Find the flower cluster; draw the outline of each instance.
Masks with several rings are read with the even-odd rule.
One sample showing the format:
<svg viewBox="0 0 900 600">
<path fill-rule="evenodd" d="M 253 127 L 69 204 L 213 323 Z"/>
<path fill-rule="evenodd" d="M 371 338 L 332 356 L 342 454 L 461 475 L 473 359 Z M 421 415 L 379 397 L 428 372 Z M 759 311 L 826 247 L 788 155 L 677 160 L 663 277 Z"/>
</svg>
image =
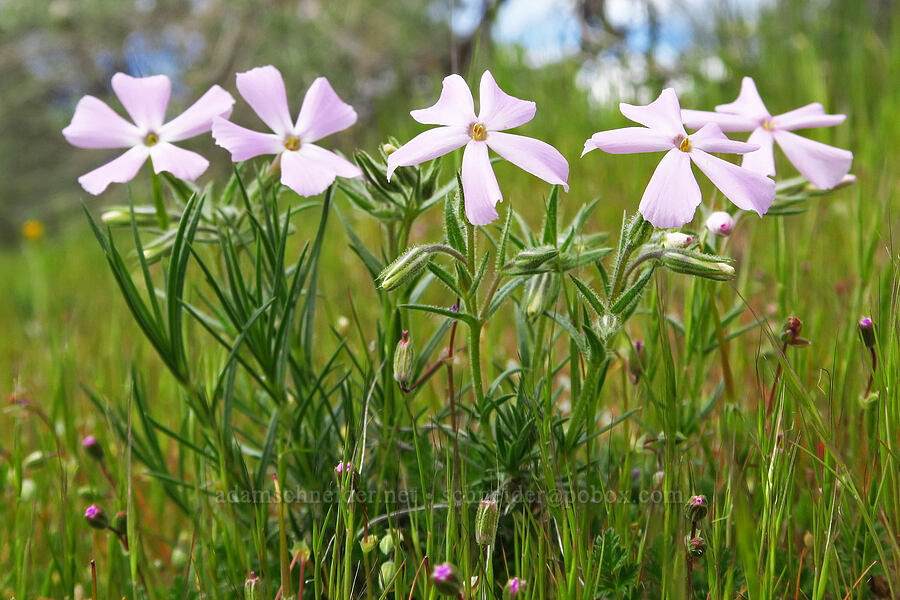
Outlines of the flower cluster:
<svg viewBox="0 0 900 600">
<path fill-rule="evenodd" d="M 270 131 L 264 134 L 228 121 L 235 99 L 220 86 L 214 86 L 181 115 L 165 123 L 171 84 L 165 75 L 136 78 L 117 72 L 111 86 L 134 123 L 129 123 L 98 98 L 86 95 L 77 105 L 71 124 L 62 131 L 69 143 L 82 148 L 128 148 L 120 157 L 78 178 L 86 191 L 98 195 L 112 182 L 129 182 L 149 158 L 156 173 L 167 171 L 179 179 L 194 180 L 208 168 L 208 160 L 173 144 L 206 132 L 238 162 L 264 155 L 273 155 L 283 184 L 304 197 L 322 193 L 337 177 L 360 178 L 363 172 L 351 162 L 315 143 L 356 123 L 357 115 L 353 107 L 341 100 L 324 76 L 315 80 L 306 92 L 296 122 L 291 118 L 284 81 L 276 67 L 266 65 L 236 75 L 236 89 Z M 852 153 L 795 135 L 797 129 L 832 126 L 843 122 L 845 115 L 828 115 L 817 102 L 773 117 L 760 97 L 752 79 L 744 78 L 740 94 L 734 102 L 717 106 L 714 112 L 681 109 L 675 90 L 667 88 L 649 105 L 620 104 L 621 114 L 642 126 L 597 132 L 585 142 L 582 156 L 596 149 L 615 154 L 666 152 L 644 191 L 638 210 L 654 227 L 675 228 L 690 222 L 703 197 L 690 165 L 696 165 L 738 209 L 766 214 L 775 197 L 773 143 L 777 143 L 800 173 L 821 190 L 837 186 L 850 168 Z M 467 82 L 457 74 L 447 76 L 435 105 L 409 113 L 419 123 L 438 126 L 419 134 L 389 154 L 386 175 L 388 182 L 398 168 L 417 165 L 464 147 L 461 170 L 466 216 L 473 225 L 486 225 L 499 217 L 495 206 L 504 199 L 492 167 L 489 150 L 539 178 L 568 190 L 569 163 L 560 151 L 541 140 L 505 132 L 533 120 L 537 104 L 506 94 L 487 70 L 480 79 L 478 114 Z M 727 235 L 734 224 L 729 215 L 716 212 L 706 225 L 715 235 Z M 726 161 L 711 153 L 743 154 L 742 166 Z M 746 142 L 729 139 L 724 132 L 752 132 Z M 697 130 L 689 135 L 685 127 Z"/>
</svg>

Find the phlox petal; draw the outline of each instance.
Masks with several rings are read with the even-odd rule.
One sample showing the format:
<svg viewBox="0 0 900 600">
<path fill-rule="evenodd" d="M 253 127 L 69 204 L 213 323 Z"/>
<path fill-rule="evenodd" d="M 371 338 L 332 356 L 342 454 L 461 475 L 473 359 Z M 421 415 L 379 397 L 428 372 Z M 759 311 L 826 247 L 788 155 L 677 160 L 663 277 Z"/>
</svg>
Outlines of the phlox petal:
<svg viewBox="0 0 900 600">
<path fill-rule="evenodd" d="M 166 142 L 160 142 L 150 148 L 150 157 L 155 172 L 159 173 L 165 171 L 170 173 L 179 179 L 193 181 L 203 173 L 209 166 L 208 160 L 195 152 L 189 151 Z"/>
<path fill-rule="evenodd" d="M 104 102 L 93 96 L 85 96 L 77 103 L 71 123 L 62 132 L 68 142 L 76 147 L 85 148 L 126 148 L 141 143 L 143 135 L 141 130 L 127 121 L 115 112 Z"/>
<path fill-rule="evenodd" d="M 410 115 L 418 122 L 424 124 L 467 127 L 475 121 L 474 103 L 471 92 L 464 79 L 459 74 L 452 74 L 444 78 L 440 97 L 434 105 L 428 108 L 410 111 Z"/>
<path fill-rule="evenodd" d="M 403 166 L 410 166 L 430 160 L 464 146 L 471 138 L 463 127 L 455 127 L 445 126 L 425 131 L 415 137 L 388 156 L 388 163 L 387 176 L 389 181 L 396 168 Z"/>
<path fill-rule="evenodd" d="M 306 92 L 294 131 L 305 142 L 314 142 L 331 134 L 346 129 L 355 123 L 357 119 L 357 114 L 353 107 L 341 100 L 325 77 L 318 77 Z"/>
<path fill-rule="evenodd" d="M 507 94 L 499 88 L 490 71 L 485 71 L 481 79 L 479 95 L 480 109 L 478 118 L 489 131 L 501 131 L 519 126 L 532 120 L 536 111 L 536 104 L 532 101 L 525 101 Z"/>
<path fill-rule="evenodd" d="M 171 142 L 187 139 L 208 131 L 211 129 L 212 122 L 215 117 L 221 117 L 226 119 L 230 116 L 235 100 L 230 94 L 218 85 L 214 85 L 192 105 L 178 116 L 159 128 L 158 133 L 161 140 Z"/>
<path fill-rule="evenodd" d="M 769 116 L 768 110 L 765 106 L 759 94 L 754 81 L 749 77 L 743 77 L 741 88 L 738 98 L 732 102 L 716 106 L 716 111 L 724 113 L 736 114 L 759 119 L 765 118 Z"/>
<path fill-rule="evenodd" d="M 566 192 L 569 187 L 567 183 L 569 168 L 568 162 L 556 148 L 540 140 L 524 136 L 498 132 L 491 132 L 487 139 L 488 146 L 509 162 L 551 184 L 562 185 Z"/>
<path fill-rule="evenodd" d="M 149 149 L 143 145 L 138 145 L 130 149 L 112 161 L 101 166 L 78 178 L 79 182 L 86 191 L 94 195 L 102 193 L 110 183 L 123 183 L 132 180 L 149 155 Z"/>
<path fill-rule="evenodd" d="M 281 137 L 275 134 L 256 132 L 237 125 L 220 117 L 213 119 L 212 129 L 212 135 L 216 143 L 230 152 L 234 162 L 244 161 L 257 156 L 269 154 L 278 154 L 285 150 Z"/>
<path fill-rule="evenodd" d="M 330 167 L 318 160 L 304 155 L 299 152 L 290 151 L 282 153 L 281 160 L 281 183 L 293 190 L 301 196 L 315 196 L 325 191 L 334 181 L 336 174 Z"/>
<path fill-rule="evenodd" d="M 718 125 L 723 132 L 739 132 L 750 131 L 759 125 L 760 119 L 741 115 L 697 110 L 683 109 L 681 113 L 684 126 L 691 129 L 699 129 L 709 123 L 714 123 Z"/>
<path fill-rule="evenodd" d="M 790 161 L 797 169 L 805 177 L 817 187 L 821 189 L 829 189 L 837 185 L 848 172 L 852 162 L 853 156 L 852 152 L 802 137 L 787 131 L 775 131 L 775 139 Z"/>
<path fill-rule="evenodd" d="M 664 132 L 673 137 L 679 135 L 686 135 L 682 122 L 679 101 L 675 92 L 672 88 L 666 88 L 661 93 L 659 97 L 648 105 L 633 105 L 625 103 L 619 103 L 620 110 L 625 117 L 646 127 Z"/>
<path fill-rule="evenodd" d="M 716 123 L 708 123 L 699 130 L 690 136 L 690 142 L 692 147 L 708 152 L 735 153 L 744 153 L 751 152 L 760 148 L 756 144 L 732 140 L 726 137 L 720 128 Z"/>
<path fill-rule="evenodd" d="M 673 136 L 663 131 L 641 127 L 628 127 L 607 131 L 597 132 L 585 142 L 584 149 L 582 156 L 595 149 L 599 149 L 605 152 L 613 154 L 624 154 L 665 151 L 675 147 Z"/>
<path fill-rule="evenodd" d="M 298 152 L 304 157 L 315 161 L 334 172 L 338 176 L 349 178 L 357 178 L 362 177 L 362 172 L 356 165 L 344 158 L 330 151 L 313 144 L 303 144 Z"/>
<path fill-rule="evenodd" d="M 690 153 L 690 157 L 694 162 L 712 182 L 730 201 L 743 210 L 754 211 L 761 216 L 766 213 L 774 200 L 775 192 L 775 184 L 772 179 L 706 153 L 701 150 L 695 150 Z"/>
<path fill-rule="evenodd" d="M 741 165 L 745 168 L 765 176 L 773 176 L 776 174 L 775 167 L 773 146 L 774 140 L 772 133 L 760 127 L 754 130 L 747 142 L 760 146 L 758 150 L 744 154 Z"/>
<path fill-rule="evenodd" d="M 465 210 L 467 218 L 473 225 L 485 225 L 496 219 L 498 215 L 495 205 L 502 200 L 502 195 L 489 159 L 488 146 L 483 142 L 478 142 L 473 140 L 468 143 L 463 155 L 461 176 L 465 203 Z"/>
<path fill-rule="evenodd" d="M 265 124 L 271 128 L 274 132 L 282 136 L 286 136 L 292 132 L 292 123 L 288 106 L 284 82 L 281 74 L 275 67 L 268 65 L 237 74 L 236 83 L 238 91 Z"/>
<path fill-rule="evenodd" d="M 166 110 L 170 95 L 171 85 L 169 78 L 164 75 L 159 75 L 135 78 L 123 73 L 116 73 L 112 78 L 111 83 L 113 90 L 137 126 L 145 132 L 156 132 L 163 125 Z"/>
<path fill-rule="evenodd" d="M 691 221 L 696 210 L 702 199 L 701 192 L 691 169 L 689 154 L 673 148 L 660 161 L 643 194 L 638 210 L 654 227 L 665 228 L 679 227 Z"/>
<path fill-rule="evenodd" d="M 773 118 L 773 123 L 776 128 L 780 129 L 791 130 L 822 127 L 828 127 L 838 125 L 845 121 L 847 115 L 839 114 L 831 115 L 825 114 L 823 106 L 819 103 L 813 103 L 774 117 Z"/>
</svg>

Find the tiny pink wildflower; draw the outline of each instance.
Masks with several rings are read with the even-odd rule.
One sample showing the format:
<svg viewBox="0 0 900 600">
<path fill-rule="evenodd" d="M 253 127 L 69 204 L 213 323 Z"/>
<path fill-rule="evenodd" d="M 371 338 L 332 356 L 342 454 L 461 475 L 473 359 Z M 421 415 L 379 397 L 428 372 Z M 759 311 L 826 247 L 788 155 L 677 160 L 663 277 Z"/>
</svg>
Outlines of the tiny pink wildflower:
<svg viewBox="0 0 900 600">
<path fill-rule="evenodd" d="M 234 98 L 217 84 L 213 86 L 190 107 L 177 117 L 164 123 L 171 87 L 170 79 L 164 75 L 137 78 L 117 72 L 110 80 L 113 90 L 134 122 L 130 124 L 105 103 L 94 96 L 84 96 L 77 104 L 71 122 L 62 132 L 67 141 L 76 147 L 93 149 L 128 148 L 126 152 L 110 162 L 80 177 L 78 181 L 87 192 L 94 195 L 101 194 L 112 182 L 123 183 L 134 178 L 140 168 L 149 157 L 156 173 L 167 171 L 179 179 L 194 180 L 207 169 L 209 162 L 199 154 L 177 147 L 172 143 L 194 137 L 209 130 L 214 117 L 231 115 Z"/>
<path fill-rule="evenodd" d="M 349 161 L 314 143 L 327 136 L 348 128 L 356 122 L 357 114 L 352 106 L 342 101 L 325 77 L 318 77 L 307 90 L 296 123 L 291 119 L 284 82 L 281 73 L 272 65 L 252 69 L 236 75 L 236 85 L 240 94 L 273 133 L 260 133 L 237 125 L 224 118 L 214 119 L 212 134 L 217 144 L 230 152 L 235 163 L 263 155 L 276 155 L 280 157 L 281 183 L 303 196 L 315 196 L 326 190 L 337 177 L 357 178 L 362 176 L 360 169 Z"/>
<path fill-rule="evenodd" d="M 638 211 L 655 227 L 664 228 L 679 227 L 692 220 L 697 207 L 702 199 L 700 190 L 691 168 L 692 161 L 732 203 L 744 210 L 752 210 L 762 216 L 772 204 L 775 194 L 774 180 L 713 156 L 708 152 L 745 153 L 758 149 L 756 145 L 728 139 L 716 124 L 710 123 L 689 137 L 682 122 L 679 101 L 673 89 L 667 88 L 650 105 L 640 106 L 621 103 L 620 108 L 623 115 L 645 127 L 630 127 L 596 133 L 586 141 L 582 156 L 596 148 L 614 154 L 653 152 L 666 152 L 644 191 Z"/>
<path fill-rule="evenodd" d="M 337 474 L 340 475 L 344 474 L 346 472 L 353 472 L 353 467 L 352 463 L 348 461 L 344 462 L 342 461 L 337 464 L 334 469 Z"/>
<path fill-rule="evenodd" d="M 503 199 L 490 161 L 489 148 L 506 160 L 549 183 L 561 185 L 568 191 L 569 164 L 556 148 L 538 139 L 501 132 L 522 125 L 532 120 L 536 111 L 536 104 L 510 96 L 501 90 L 489 71 L 484 71 L 480 83 L 480 110 L 477 117 L 474 110 L 474 99 L 464 79 L 455 73 L 444 78 L 441 94 L 437 102 L 429 108 L 411 111 L 411 116 L 421 124 L 441 126 L 421 133 L 389 155 L 387 175 L 389 181 L 396 168 L 414 165 L 433 159 L 465 146 L 462 162 L 462 179 L 466 216 L 473 225 L 486 225 L 498 217 L 495 205 Z"/>
<path fill-rule="evenodd" d="M 852 152 L 795 135 L 792 130 L 834 126 L 843 122 L 847 116 L 841 114 L 827 115 L 821 103 L 812 103 L 780 115 L 772 116 L 763 102 L 751 77 L 744 77 L 738 98 L 733 102 L 717 106 L 714 112 L 690 110 L 682 110 L 682 117 L 686 126 L 695 129 L 714 122 L 725 132 L 752 132 L 747 142 L 760 146 L 758 150 L 744 154 L 743 166 L 763 175 L 775 176 L 773 143 L 777 142 L 789 160 L 803 176 L 820 189 L 830 189 L 839 184 L 850 169 L 853 157 Z"/>
</svg>

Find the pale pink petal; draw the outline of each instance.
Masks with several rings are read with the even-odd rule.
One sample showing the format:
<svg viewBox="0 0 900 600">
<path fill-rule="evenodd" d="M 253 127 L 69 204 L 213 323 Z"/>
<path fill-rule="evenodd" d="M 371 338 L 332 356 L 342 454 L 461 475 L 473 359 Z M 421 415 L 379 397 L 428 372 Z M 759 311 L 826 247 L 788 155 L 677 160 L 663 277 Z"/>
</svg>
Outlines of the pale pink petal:
<svg viewBox="0 0 900 600">
<path fill-rule="evenodd" d="M 472 140 L 467 144 L 463 156 L 461 174 L 467 219 L 474 225 L 487 225 L 498 217 L 495 205 L 502 200 L 502 195 L 490 162 L 488 148 L 485 143 Z"/>
<path fill-rule="evenodd" d="M 238 162 L 262 155 L 278 154 L 286 149 L 281 138 L 277 134 L 256 132 L 237 125 L 220 117 L 215 117 L 213 121 L 211 131 L 216 144 L 231 152 L 233 162 Z"/>
<path fill-rule="evenodd" d="M 438 157 L 464 146 L 471 138 L 464 127 L 451 127 L 438 127 L 421 133 L 389 155 L 387 165 L 387 176 L 389 181 L 394 171 L 398 167 L 415 165 Z"/>
<path fill-rule="evenodd" d="M 761 216 L 766 213 L 774 200 L 775 192 L 775 182 L 770 178 L 706 153 L 701 150 L 695 150 L 690 153 L 690 157 L 694 162 L 712 182 L 730 201 L 743 210 L 754 211 Z"/>
<path fill-rule="evenodd" d="M 499 88 L 490 71 L 485 71 L 481 77 L 479 97 L 480 107 L 478 119 L 488 131 L 501 131 L 519 126 L 532 120 L 536 111 L 536 104 L 531 101 L 522 100 L 507 94 Z"/>
<path fill-rule="evenodd" d="M 759 148 L 756 144 L 728 139 L 716 123 L 709 123 L 690 136 L 690 145 L 694 148 L 709 152 L 734 153 L 744 153 L 751 152 Z"/>
<path fill-rule="evenodd" d="M 93 96 L 85 96 L 77 104 L 70 124 L 62 132 L 68 142 L 76 147 L 85 148 L 124 148 L 133 146 L 142 142 L 143 132 L 116 113 L 104 102 Z"/>
<path fill-rule="evenodd" d="M 691 170 L 689 154 L 673 148 L 660 161 L 643 194 L 638 210 L 648 222 L 659 228 L 668 228 L 679 227 L 692 220 L 697 207 L 702 200 L 701 191 Z"/>
<path fill-rule="evenodd" d="M 319 77 L 312 84 L 305 95 L 294 131 L 300 137 L 303 142 L 314 142 L 331 134 L 345 129 L 356 123 L 357 115 L 353 107 L 341 100 L 325 77 Z"/>
<path fill-rule="evenodd" d="M 831 115 L 825 114 L 823 106 L 819 103 L 813 103 L 803 107 L 775 116 L 772 120 L 775 127 L 779 129 L 791 130 L 822 127 L 828 127 L 838 125 L 845 121 L 847 115 L 839 114 Z"/>
<path fill-rule="evenodd" d="M 192 105 L 178 116 L 162 126 L 158 132 L 160 140 L 172 142 L 187 139 L 209 131 L 214 117 L 228 118 L 231 114 L 235 100 L 230 94 L 218 85 L 214 85 Z"/>
<path fill-rule="evenodd" d="M 170 173 L 179 179 L 192 181 L 199 177 L 209 166 L 208 160 L 195 152 L 189 151 L 166 142 L 161 142 L 150 147 L 150 158 L 155 172 L 159 173 L 165 171 Z"/>
<path fill-rule="evenodd" d="M 325 191 L 333 182 L 336 176 L 335 171 L 318 160 L 301 155 L 301 153 L 293 151 L 283 152 L 281 159 L 281 183 L 293 190 L 301 196 L 315 196 Z"/>
<path fill-rule="evenodd" d="M 556 148 L 540 140 L 529 137 L 499 132 L 490 132 L 486 140 L 487 145 L 498 154 L 511 163 L 551 184 L 562 185 L 567 192 L 569 188 L 567 183 L 569 168 L 568 162 Z"/>
<path fill-rule="evenodd" d="M 362 177 L 362 172 L 358 167 L 346 159 L 330 151 L 313 144 L 303 143 L 298 151 L 301 156 L 316 161 L 331 170 L 339 176 L 349 178 L 357 178 Z"/>
<path fill-rule="evenodd" d="M 169 78 L 164 75 L 137 78 L 121 73 L 116 73 L 112 78 L 111 82 L 113 90 L 137 126 L 145 132 L 156 132 L 163 125 L 166 110 L 170 95 L 171 86 Z"/>
<path fill-rule="evenodd" d="M 459 74 L 453 74 L 444 78 L 441 94 L 437 102 L 432 106 L 428 108 L 410 111 L 411 116 L 420 123 L 425 124 L 456 126 L 468 126 L 476 120 L 472 95 L 464 79 Z"/>
<path fill-rule="evenodd" d="M 624 103 L 619 104 L 620 110 L 625 117 L 646 127 L 664 132 L 673 137 L 680 135 L 686 135 L 681 118 L 681 113 L 679 101 L 675 92 L 672 88 L 666 88 L 661 93 L 659 97 L 650 104 L 641 106 Z"/>
<path fill-rule="evenodd" d="M 681 113 L 684 126 L 691 129 L 699 129 L 709 123 L 717 123 L 723 132 L 738 132 L 751 131 L 760 124 L 760 119 L 746 116 L 724 113 L 697 110 L 683 109 Z"/>
<path fill-rule="evenodd" d="M 774 138 L 772 132 L 761 127 L 754 130 L 748 139 L 748 143 L 753 143 L 759 146 L 758 150 L 743 155 L 742 166 L 745 168 L 765 176 L 775 176 L 775 167 L 773 146 Z"/>
<path fill-rule="evenodd" d="M 837 185 L 848 172 L 852 162 L 853 156 L 852 152 L 802 137 L 787 131 L 775 131 L 775 139 L 790 161 L 804 177 L 820 189 L 829 189 Z"/>
<path fill-rule="evenodd" d="M 597 132 L 585 142 L 582 156 L 595 149 L 599 149 L 605 152 L 613 154 L 624 154 L 665 151 L 675 147 L 673 136 L 667 132 L 641 127 L 629 127 L 606 131 Z"/>
<path fill-rule="evenodd" d="M 735 101 L 729 103 L 716 106 L 716 111 L 719 112 L 735 114 L 761 119 L 765 118 L 770 116 L 768 110 L 765 106 L 759 94 L 752 78 L 748 77 L 743 77 L 741 88 L 739 95 Z"/>
<path fill-rule="evenodd" d="M 86 191 L 94 195 L 102 193 L 111 182 L 123 183 L 132 180 L 149 155 L 149 149 L 143 144 L 130 149 L 112 161 L 78 178 L 79 182 Z"/>
<path fill-rule="evenodd" d="M 268 65 L 237 74 L 236 79 L 237 90 L 266 125 L 279 135 L 286 136 L 292 132 L 292 122 L 289 111 L 284 82 L 281 74 L 275 67 Z"/>
</svg>

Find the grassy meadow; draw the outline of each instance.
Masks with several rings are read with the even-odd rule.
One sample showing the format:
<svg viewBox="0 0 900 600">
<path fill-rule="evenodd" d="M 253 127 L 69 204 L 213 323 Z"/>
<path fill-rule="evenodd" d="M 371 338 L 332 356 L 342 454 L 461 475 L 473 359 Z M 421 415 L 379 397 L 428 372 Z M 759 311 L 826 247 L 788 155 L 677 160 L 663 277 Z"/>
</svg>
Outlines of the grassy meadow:
<svg viewBox="0 0 900 600">
<path fill-rule="evenodd" d="M 437 564 L 455 565 L 465 598 L 900 598 L 900 257 L 893 238 L 900 232 L 900 174 L 894 150 L 900 135 L 900 10 L 892 3 L 822 3 L 779 2 L 763 9 L 756 25 L 727 18 L 683 53 L 681 105 L 707 109 L 736 97 L 742 75 L 752 76 L 774 114 L 816 101 L 848 118 L 844 125 L 803 134 L 853 152 L 856 184 L 822 195 L 801 193 L 792 215 L 740 216 L 733 236 L 709 243 L 714 252 L 734 259 L 736 278 L 720 282 L 652 268 L 636 306 L 610 329 L 578 284 L 600 291 L 603 274 L 592 261 L 559 274 L 559 295 L 536 316 L 526 315 L 526 284 L 510 288 L 498 310 L 475 327 L 448 314 L 452 303 L 467 314 L 498 296 L 486 285 L 462 300 L 432 271 L 394 292 L 377 288 L 370 264 L 384 268 L 407 247 L 446 239 L 462 152 L 443 158 L 437 187 L 448 192 L 416 217 L 396 222 L 363 211 L 340 185 L 326 198 L 305 199 L 265 181 L 265 159 L 242 166 L 239 189 L 225 151 L 205 149 L 213 165 L 205 205 L 245 207 L 260 223 L 244 221 L 227 242 L 202 220 L 199 234 L 215 243 L 187 244 L 156 262 L 139 261 L 130 224 L 97 235 L 118 250 L 146 308 L 159 301 L 165 351 L 151 343 L 130 309 L 80 202 L 98 223 L 107 205 L 152 204 L 148 170 L 95 200 L 70 181 L 57 193 L 70 196 L 71 214 L 35 240 L 22 239 L 0 252 L 0 371 L 7 400 L 0 417 L 0 594 L 4 598 L 437 598 L 445 591 L 430 578 Z M 555 245 L 585 205 L 598 202 L 572 234 L 609 249 L 608 270 L 618 256 L 623 214 L 632 217 L 658 156 L 578 155 L 591 133 L 627 125 L 615 106 L 596 106 L 574 82 L 580 58 L 533 68 L 516 49 L 485 46 L 462 73 L 474 87 L 486 67 L 508 93 L 537 102 L 537 118 L 517 131 L 557 146 L 570 162 L 569 193 L 559 193 Z M 457 228 L 471 272 L 442 257 L 435 260 L 458 283 L 478 279 L 476 264 L 490 254 L 484 284 L 501 270 L 497 256 L 510 206 L 509 255 L 545 236 L 555 197 L 550 186 L 502 161 L 494 166 L 504 197 L 498 221 L 481 229 Z M 349 156 L 359 148 L 373 156 L 391 135 L 403 142 L 423 130 L 407 112 L 431 104 L 441 86 L 437 72 L 426 90 L 387 98 L 336 145 Z M 395 346 L 407 329 L 416 349 L 415 375 L 428 375 L 416 390 L 404 393 L 392 378 Z M 701 234 L 705 211 L 730 205 L 701 177 L 705 205 L 685 230 Z M 709 53 L 720 57 L 729 75 L 720 82 L 704 79 L 698 66 Z M 484 499 L 498 499 L 497 532 L 482 544 Z M 806 346 L 783 344 L 782 327 L 789 316 L 801 319 Z M 90 528 L 84 509 L 96 502 L 119 532 Z M 684 504 L 694 495 L 706 496 L 708 515 L 687 519 Z M 202 209 L 166 186 L 166 199 L 190 217 Z M 871 354 L 859 335 L 859 318 L 873 319 L 876 342 Z M 783 155 L 776 151 L 779 182 L 797 176 Z M 703 556 L 688 554 L 684 538 L 701 533 Z M 82 445 L 86 435 L 97 439 L 105 457 L 97 461 Z M 184 275 L 184 290 L 173 302 L 172 273 Z M 292 108 L 305 86 L 287 79 Z M 583 328 L 600 331 L 602 357 Z M 473 387 L 472 362 L 477 361 L 484 390 Z M 405 304 L 437 306 L 443 313 L 407 308 Z M 143 266 L 157 291 L 146 294 Z M 637 362 L 632 345 L 640 339 L 644 355 Z M 152 239 L 151 227 L 139 230 L 144 245 Z M 334 472 L 346 460 L 353 475 Z M 233 75 L 221 84 L 234 93 Z"/>
</svg>

